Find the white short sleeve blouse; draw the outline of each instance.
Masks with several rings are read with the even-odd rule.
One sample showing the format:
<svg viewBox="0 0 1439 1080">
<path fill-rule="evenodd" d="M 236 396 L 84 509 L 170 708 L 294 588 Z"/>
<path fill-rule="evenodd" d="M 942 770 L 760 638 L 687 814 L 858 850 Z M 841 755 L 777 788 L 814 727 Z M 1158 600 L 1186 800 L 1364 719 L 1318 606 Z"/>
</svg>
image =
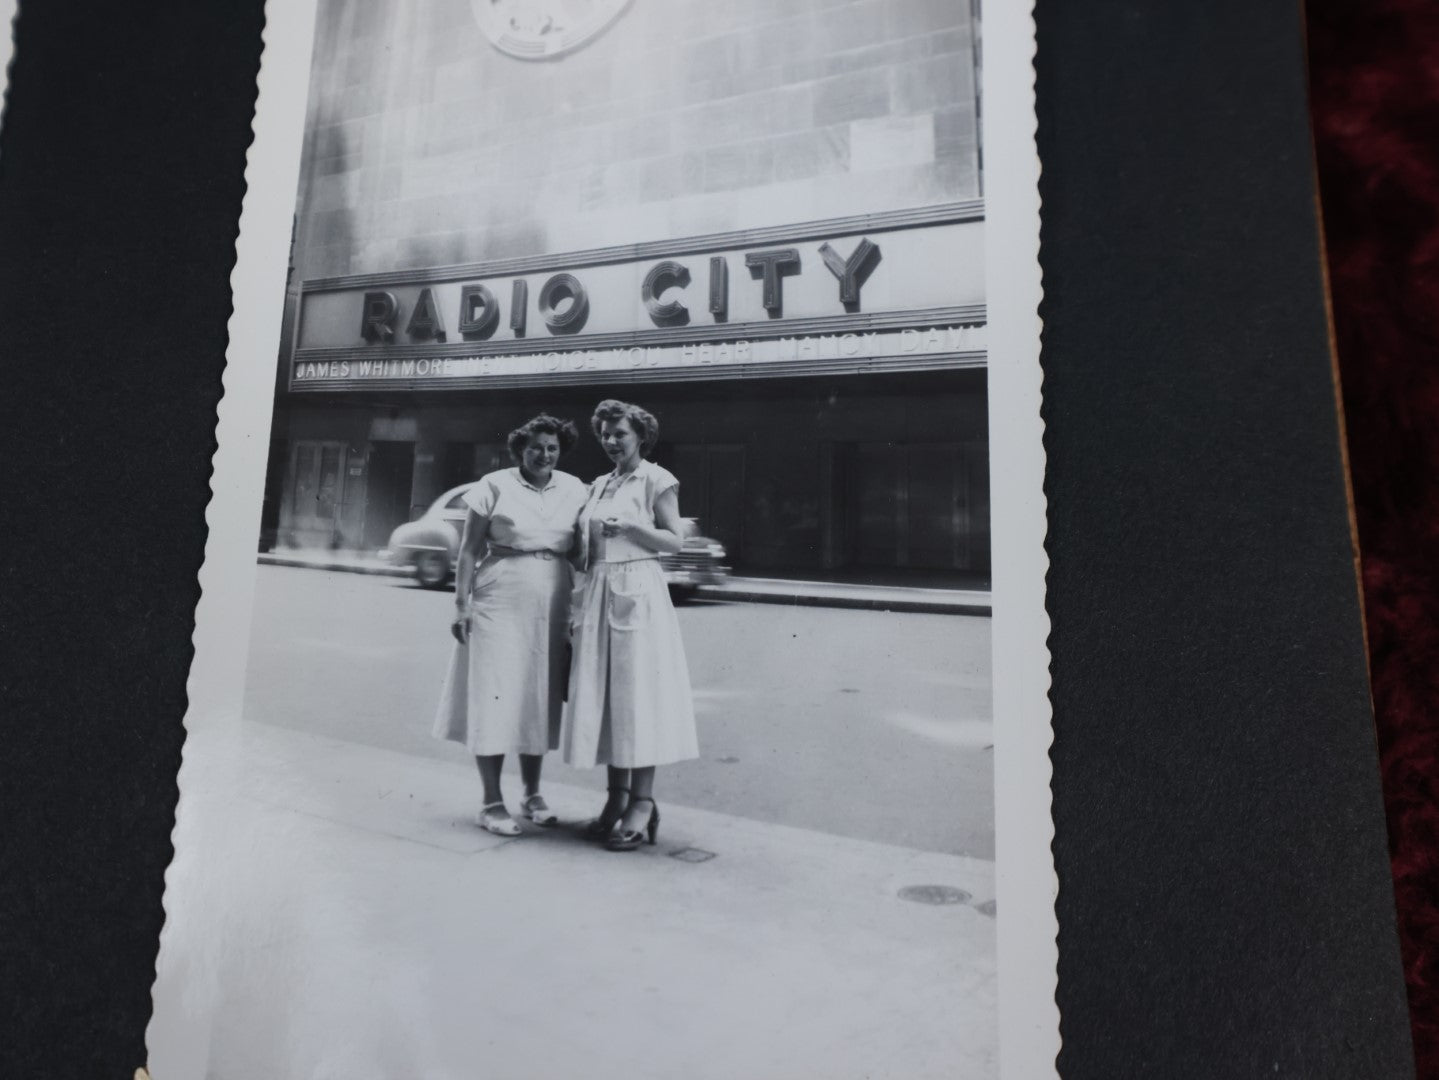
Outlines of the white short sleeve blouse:
<svg viewBox="0 0 1439 1080">
<path fill-rule="evenodd" d="M 667 469 L 648 461 L 641 461 L 638 467 L 612 491 L 609 498 L 602 498 L 607 482 L 615 476 L 613 472 L 597 478 L 590 487 L 588 498 L 580 514 L 579 525 L 582 537 L 587 539 L 585 546 L 587 561 L 621 562 L 658 557 L 658 552 L 624 537 L 606 538 L 599 534 L 599 524 L 607 517 L 618 517 L 636 520 L 655 527 L 655 507 L 660 495 L 679 486 L 679 480 Z"/>
<path fill-rule="evenodd" d="M 462 497 L 466 505 L 489 522 L 486 537 L 490 545 L 517 551 L 548 550 L 560 555 L 567 554 L 573 541 L 575 523 L 586 501 L 587 486 L 575 476 L 556 470 L 543 490 L 526 481 L 518 466 L 486 474 Z"/>
</svg>

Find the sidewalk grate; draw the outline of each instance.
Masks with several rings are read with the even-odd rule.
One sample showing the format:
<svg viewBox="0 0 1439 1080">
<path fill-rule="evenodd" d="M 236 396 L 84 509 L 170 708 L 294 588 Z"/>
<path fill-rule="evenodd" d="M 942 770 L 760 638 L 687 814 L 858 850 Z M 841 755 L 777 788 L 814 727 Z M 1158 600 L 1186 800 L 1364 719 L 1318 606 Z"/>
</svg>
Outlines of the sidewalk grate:
<svg viewBox="0 0 1439 1080">
<path fill-rule="evenodd" d="M 696 863 L 707 861 L 716 857 L 716 853 L 692 847 L 686 847 L 669 853 L 670 857 L 678 859 L 683 862 Z"/>
</svg>

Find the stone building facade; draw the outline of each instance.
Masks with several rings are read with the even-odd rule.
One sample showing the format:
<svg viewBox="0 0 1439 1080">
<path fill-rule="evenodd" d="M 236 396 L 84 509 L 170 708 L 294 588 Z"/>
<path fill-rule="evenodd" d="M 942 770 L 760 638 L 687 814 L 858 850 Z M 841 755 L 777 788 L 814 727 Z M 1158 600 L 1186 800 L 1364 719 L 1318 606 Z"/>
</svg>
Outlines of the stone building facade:
<svg viewBox="0 0 1439 1080">
<path fill-rule="evenodd" d="M 682 509 L 727 543 L 737 568 L 771 572 L 924 571 L 983 578 L 989 566 L 978 15 L 973 0 L 427 0 L 321 0 L 296 213 L 291 300 L 279 369 L 270 516 L 281 543 L 373 548 L 446 489 L 503 463 L 504 433 L 540 409 L 584 421 L 600 396 L 633 397 L 662 418 L 661 460 L 682 476 Z M 537 58 L 522 55 L 589 18 L 600 28 L 580 46 Z M 589 479 L 606 465 L 589 444 L 561 466 Z M 496 13 L 516 29 L 518 45 L 494 35 Z"/>
</svg>

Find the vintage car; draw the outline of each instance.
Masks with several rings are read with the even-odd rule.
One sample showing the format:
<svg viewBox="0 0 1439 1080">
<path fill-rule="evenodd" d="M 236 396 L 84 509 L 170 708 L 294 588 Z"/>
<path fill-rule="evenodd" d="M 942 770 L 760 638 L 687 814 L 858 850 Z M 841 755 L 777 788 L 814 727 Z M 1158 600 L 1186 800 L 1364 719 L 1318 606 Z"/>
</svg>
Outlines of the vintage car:
<svg viewBox="0 0 1439 1080">
<path fill-rule="evenodd" d="M 452 578 L 467 509 L 462 497 L 474 483 L 454 487 L 439 496 L 418 520 L 400 526 L 392 533 L 384 556 L 395 565 L 412 567 L 417 581 L 427 588 L 444 588 Z M 679 553 L 661 556 L 661 565 L 673 595 L 679 599 L 692 594 L 700 587 L 723 584 L 729 573 L 725 548 L 718 541 L 701 535 L 696 518 L 685 518 L 684 547 Z"/>
</svg>

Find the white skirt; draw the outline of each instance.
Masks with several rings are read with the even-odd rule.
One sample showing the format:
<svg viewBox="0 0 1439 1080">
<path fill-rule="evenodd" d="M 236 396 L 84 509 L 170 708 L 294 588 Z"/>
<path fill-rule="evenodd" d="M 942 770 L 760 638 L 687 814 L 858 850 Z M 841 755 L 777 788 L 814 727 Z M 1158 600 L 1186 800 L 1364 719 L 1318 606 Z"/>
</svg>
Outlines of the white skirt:
<svg viewBox="0 0 1439 1080">
<path fill-rule="evenodd" d="M 514 753 L 537 755 L 558 747 L 567 670 L 565 665 L 571 571 L 565 558 L 530 555 L 487 556 L 477 570 L 471 592 L 469 645 L 455 645 L 432 732 L 435 737 L 463 743 L 476 757 Z"/>
<path fill-rule="evenodd" d="M 601 764 L 624 768 L 656 766 L 698 757 L 698 745 L 691 687 L 678 621 L 657 558 L 626 562 L 597 562 L 577 583 L 572 621 L 575 627 L 568 697 L 561 740 L 565 762 L 581 768 Z"/>
</svg>

